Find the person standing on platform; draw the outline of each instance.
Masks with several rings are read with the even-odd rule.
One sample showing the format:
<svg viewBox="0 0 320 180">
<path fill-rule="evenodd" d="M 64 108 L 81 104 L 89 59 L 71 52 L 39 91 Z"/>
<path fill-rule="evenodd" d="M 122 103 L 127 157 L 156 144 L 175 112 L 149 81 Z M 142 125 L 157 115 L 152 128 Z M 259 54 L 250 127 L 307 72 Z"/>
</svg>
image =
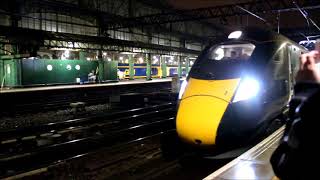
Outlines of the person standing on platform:
<svg viewBox="0 0 320 180">
<path fill-rule="evenodd" d="M 319 114 L 320 100 L 320 70 L 316 63 L 320 63 L 320 55 L 319 51 L 313 51 L 301 55 L 300 60 L 300 66 L 296 78 L 295 92 L 289 106 L 289 117 L 286 123 L 284 134 L 279 145 L 272 155 L 270 161 L 273 169 L 276 176 L 282 180 L 293 179 L 318 179 L 320 175 L 318 171 L 318 166 L 320 154 L 319 142 L 320 138 L 320 118 Z"/>
</svg>

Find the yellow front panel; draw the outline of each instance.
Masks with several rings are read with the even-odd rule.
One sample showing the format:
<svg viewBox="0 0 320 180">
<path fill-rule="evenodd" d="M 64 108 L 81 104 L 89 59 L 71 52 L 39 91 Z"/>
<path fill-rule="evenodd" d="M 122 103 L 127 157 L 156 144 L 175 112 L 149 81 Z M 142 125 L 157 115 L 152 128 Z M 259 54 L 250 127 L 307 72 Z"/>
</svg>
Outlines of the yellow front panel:
<svg viewBox="0 0 320 180">
<path fill-rule="evenodd" d="M 197 144 L 195 140 L 200 140 L 202 145 L 214 145 L 219 125 L 225 111 L 239 83 L 239 79 L 221 80 L 201 80 L 190 78 L 184 94 L 180 103 L 178 112 L 176 120 L 176 124 L 178 135 L 184 140 L 190 143 Z"/>
<path fill-rule="evenodd" d="M 182 98 L 183 99 L 191 96 L 198 95 L 205 95 L 214 96 L 225 100 L 226 101 L 230 102 L 233 96 L 238 84 L 240 79 L 217 80 L 202 80 L 198 79 L 190 78 L 184 94 Z"/>
</svg>

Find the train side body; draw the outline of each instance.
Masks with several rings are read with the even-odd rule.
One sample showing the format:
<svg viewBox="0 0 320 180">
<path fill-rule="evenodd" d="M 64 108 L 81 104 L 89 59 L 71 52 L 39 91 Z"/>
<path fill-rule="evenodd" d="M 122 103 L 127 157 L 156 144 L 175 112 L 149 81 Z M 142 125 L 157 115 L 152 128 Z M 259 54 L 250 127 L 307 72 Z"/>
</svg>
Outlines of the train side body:
<svg viewBox="0 0 320 180">
<path fill-rule="evenodd" d="M 135 63 L 134 66 L 134 78 L 145 78 L 147 69 L 146 63 L 140 64 Z M 162 77 L 162 71 L 161 66 L 156 64 L 152 64 L 151 69 L 151 76 L 154 78 L 158 78 Z M 119 63 L 118 66 L 119 71 L 120 71 L 124 74 L 124 78 L 130 78 L 129 71 L 129 64 L 127 63 Z M 170 77 L 174 77 L 173 76 L 178 74 L 178 67 L 176 66 L 167 66 L 165 70 L 166 70 L 166 75 Z M 185 67 L 181 67 L 181 74 L 182 76 L 186 76 L 187 72 Z"/>
</svg>

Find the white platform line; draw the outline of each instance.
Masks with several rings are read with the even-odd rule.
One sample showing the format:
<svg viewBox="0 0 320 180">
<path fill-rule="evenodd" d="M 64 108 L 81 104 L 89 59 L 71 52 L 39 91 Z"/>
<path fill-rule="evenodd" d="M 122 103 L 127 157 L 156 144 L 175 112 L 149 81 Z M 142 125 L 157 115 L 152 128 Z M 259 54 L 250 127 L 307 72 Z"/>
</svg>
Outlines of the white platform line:
<svg viewBox="0 0 320 180">
<path fill-rule="evenodd" d="M 208 176 L 203 179 L 206 180 L 211 180 L 217 178 L 224 172 L 233 167 L 246 157 L 251 154 L 256 154 L 256 156 L 262 153 L 254 153 L 257 152 L 261 152 L 261 147 L 264 147 L 264 149 L 270 148 L 274 143 L 282 137 L 283 132 L 285 128 L 285 126 L 283 126 L 280 128 L 272 134 L 255 146 L 237 158 L 227 164 Z"/>
</svg>

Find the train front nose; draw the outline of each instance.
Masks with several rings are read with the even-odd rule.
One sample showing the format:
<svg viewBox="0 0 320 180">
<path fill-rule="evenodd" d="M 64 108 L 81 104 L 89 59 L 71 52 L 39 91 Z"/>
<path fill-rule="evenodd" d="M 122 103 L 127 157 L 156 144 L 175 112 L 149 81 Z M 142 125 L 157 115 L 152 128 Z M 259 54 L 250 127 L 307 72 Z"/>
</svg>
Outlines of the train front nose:
<svg viewBox="0 0 320 180">
<path fill-rule="evenodd" d="M 229 103 L 221 99 L 215 97 L 205 96 L 194 96 L 184 99 L 180 104 L 179 109 L 177 117 L 177 123 L 176 123 L 178 135 L 184 140 L 188 142 L 193 144 L 204 145 L 211 145 L 215 144 L 216 133 L 221 120 L 225 110 L 228 104 Z"/>
<path fill-rule="evenodd" d="M 239 79 L 217 80 L 201 80 L 190 78 L 184 94 L 180 102 L 177 116 L 176 120 L 176 124 L 177 132 L 180 138 L 186 142 L 197 145 L 206 146 L 215 145 L 216 141 L 217 133 L 218 128 L 220 124 L 224 114 L 230 102 L 239 83 Z"/>
</svg>

